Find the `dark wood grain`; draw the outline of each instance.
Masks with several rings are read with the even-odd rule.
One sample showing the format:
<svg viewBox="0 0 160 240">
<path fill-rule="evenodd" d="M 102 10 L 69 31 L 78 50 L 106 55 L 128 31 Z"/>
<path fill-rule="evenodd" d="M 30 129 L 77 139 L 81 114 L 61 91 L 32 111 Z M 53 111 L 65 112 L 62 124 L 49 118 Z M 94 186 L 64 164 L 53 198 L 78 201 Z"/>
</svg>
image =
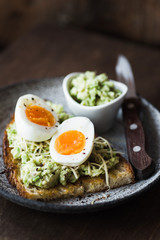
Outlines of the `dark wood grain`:
<svg viewBox="0 0 160 240">
<path fill-rule="evenodd" d="M 136 97 L 127 97 L 124 102 L 123 105 L 123 113 L 125 130 L 127 146 L 128 154 L 130 163 L 131 163 L 135 171 L 136 177 L 138 180 L 146 179 L 152 175 L 154 171 L 154 165 L 153 161 L 150 156 L 146 153 L 145 134 L 143 128 L 139 115 L 141 107 L 141 103 L 140 98 Z M 133 149 L 138 147 L 140 149 L 137 151 Z"/>
<path fill-rule="evenodd" d="M 67 74 L 74 71 L 95 70 L 98 72 L 107 72 L 110 78 L 115 79 L 115 73 L 114 69 L 117 61 L 117 57 L 120 53 L 125 55 L 130 60 L 134 73 L 136 84 L 137 92 L 147 99 L 160 109 L 159 93 L 160 85 L 159 77 L 160 73 L 159 63 L 160 59 L 160 51 L 157 49 L 148 48 L 143 46 L 128 42 L 119 41 L 113 38 L 106 37 L 92 33 L 83 32 L 74 30 L 60 29 L 53 28 L 49 25 L 37 28 L 36 32 L 33 30 L 31 34 L 25 36 L 17 41 L 1 54 L 0 59 L 0 86 L 2 86 L 35 78 L 49 77 L 63 75 Z"/>
<path fill-rule="evenodd" d="M 114 69 L 119 52 L 126 55 L 132 64 L 137 86 L 138 92 L 159 108 L 159 82 L 160 70 L 159 66 L 160 58 L 160 50 L 148 48 L 131 43 L 119 41 L 111 38 L 90 33 L 68 29 L 56 29 L 48 25 L 46 26 L 41 26 L 29 34 L 16 42 L 1 54 L 0 59 L 0 86 L 3 86 L 36 78 L 50 77 L 60 75 L 64 75 L 74 71 L 96 70 L 98 72 L 107 72 L 110 78 L 115 78 Z M 63 215 L 39 212 L 16 205 L 0 197 L 0 240 L 4 240 L 57 239 L 65 240 L 76 239 L 85 239 L 89 240 L 100 239 L 121 239 L 125 240 L 160 239 L 160 219 L 159 215 L 160 211 L 160 198 L 159 183 L 145 193 L 139 196 L 135 199 L 109 210 L 103 211 L 96 213 L 76 215 Z"/>
</svg>

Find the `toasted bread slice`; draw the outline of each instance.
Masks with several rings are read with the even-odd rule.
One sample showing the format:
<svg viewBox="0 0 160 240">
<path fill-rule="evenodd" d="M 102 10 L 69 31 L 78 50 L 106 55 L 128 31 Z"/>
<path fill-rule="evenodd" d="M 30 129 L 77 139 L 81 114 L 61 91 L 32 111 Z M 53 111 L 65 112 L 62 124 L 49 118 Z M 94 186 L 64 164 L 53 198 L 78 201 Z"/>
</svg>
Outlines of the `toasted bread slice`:
<svg viewBox="0 0 160 240">
<path fill-rule="evenodd" d="M 19 161 L 14 159 L 11 153 L 11 147 L 10 149 L 7 136 L 7 132 L 5 131 L 3 142 L 3 156 L 7 171 L 6 170 L 8 180 L 12 185 L 16 187 L 20 195 L 26 198 L 30 199 L 39 200 L 43 200 L 48 201 L 48 200 L 64 198 L 83 196 L 87 193 L 93 193 L 102 191 L 107 189 L 104 176 L 96 177 L 81 177 L 75 184 L 68 183 L 65 187 L 60 184 L 52 188 L 47 189 L 43 189 L 35 187 L 26 187 L 23 183 L 20 177 L 20 168 Z M 120 155 L 120 160 L 118 164 L 113 168 L 109 172 L 109 178 L 110 188 L 116 188 L 125 185 L 129 184 L 134 183 L 134 173 L 130 164 Z"/>
</svg>

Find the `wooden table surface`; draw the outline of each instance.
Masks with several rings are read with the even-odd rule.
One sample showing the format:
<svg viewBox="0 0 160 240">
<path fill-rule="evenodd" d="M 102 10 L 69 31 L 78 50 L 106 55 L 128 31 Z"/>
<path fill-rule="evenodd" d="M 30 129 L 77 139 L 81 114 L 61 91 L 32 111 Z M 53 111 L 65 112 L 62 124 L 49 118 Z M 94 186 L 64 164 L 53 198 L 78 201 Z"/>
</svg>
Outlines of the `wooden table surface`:
<svg viewBox="0 0 160 240">
<path fill-rule="evenodd" d="M 137 92 L 147 99 L 160 110 L 159 92 L 160 88 L 160 50 L 123 41 L 92 33 L 85 32 L 72 29 L 56 29 L 49 25 L 45 25 L 37 28 L 27 35 L 17 41 L 1 53 L 0 58 L 0 88 L 6 85 L 38 78 L 60 76 L 76 71 L 95 70 L 100 73 L 107 72 L 109 77 L 113 79 L 115 78 L 114 68 L 116 63 L 117 55 L 121 53 L 126 55 L 132 63 L 137 87 Z M 85 239 L 89 240 L 98 239 L 137 239 L 160 239 L 160 197 L 159 182 L 151 189 L 134 199 L 126 203 L 108 210 L 89 214 L 71 215 L 65 215 L 40 212 L 25 208 L 15 204 L 0 197 L 0 240 L 8 240 L 53 239 Z"/>
</svg>

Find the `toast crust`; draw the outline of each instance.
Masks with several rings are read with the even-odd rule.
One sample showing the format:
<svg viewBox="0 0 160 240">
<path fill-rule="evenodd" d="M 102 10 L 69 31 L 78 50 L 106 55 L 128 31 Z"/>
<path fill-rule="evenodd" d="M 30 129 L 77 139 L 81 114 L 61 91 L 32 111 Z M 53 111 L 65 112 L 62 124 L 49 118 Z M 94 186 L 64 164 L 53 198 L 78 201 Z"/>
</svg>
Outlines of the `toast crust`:
<svg viewBox="0 0 160 240">
<path fill-rule="evenodd" d="M 94 177 L 81 177 L 75 184 L 68 183 L 65 187 L 60 184 L 52 188 L 47 189 L 43 189 L 36 187 L 26 187 L 20 178 L 20 168 L 19 161 L 14 159 L 11 153 L 11 149 L 9 145 L 6 129 L 5 131 L 3 141 L 3 156 L 4 162 L 6 166 L 6 174 L 9 182 L 15 187 L 16 187 L 20 195 L 26 198 L 36 200 L 43 200 L 47 201 L 55 199 L 67 198 L 72 197 L 81 197 L 85 195 L 85 193 L 93 193 L 102 191 L 107 190 L 108 186 L 107 188 L 105 181 L 104 176 Z M 134 172 L 130 164 L 120 155 L 120 161 L 113 169 L 109 170 L 109 178 L 110 188 L 116 188 L 125 185 L 130 184 L 135 182 Z M 8 127 L 14 120 L 13 118 L 7 126 Z"/>
</svg>

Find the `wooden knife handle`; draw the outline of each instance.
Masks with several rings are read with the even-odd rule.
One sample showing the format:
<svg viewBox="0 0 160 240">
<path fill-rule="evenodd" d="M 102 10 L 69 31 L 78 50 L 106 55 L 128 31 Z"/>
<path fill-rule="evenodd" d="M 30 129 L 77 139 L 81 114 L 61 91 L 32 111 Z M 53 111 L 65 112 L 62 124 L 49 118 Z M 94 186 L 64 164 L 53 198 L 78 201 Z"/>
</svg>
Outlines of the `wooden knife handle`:
<svg viewBox="0 0 160 240">
<path fill-rule="evenodd" d="M 153 173 L 154 169 L 154 165 L 153 161 L 148 155 L 145 150 L 145 137 L 143 127 L 139 117 L 139 112 L 141 107 L 141 103 L 140 98 L 136 97 L 132 97 L 134 98 L 128 98 L 124 101 L 123 106 L 123 115 L 125 127 L 125 130 L 127 145 L 129 159 L 135 171 L 136 177 L 139 179 L 145 179 L 147 178 Z"/>
</svg>

